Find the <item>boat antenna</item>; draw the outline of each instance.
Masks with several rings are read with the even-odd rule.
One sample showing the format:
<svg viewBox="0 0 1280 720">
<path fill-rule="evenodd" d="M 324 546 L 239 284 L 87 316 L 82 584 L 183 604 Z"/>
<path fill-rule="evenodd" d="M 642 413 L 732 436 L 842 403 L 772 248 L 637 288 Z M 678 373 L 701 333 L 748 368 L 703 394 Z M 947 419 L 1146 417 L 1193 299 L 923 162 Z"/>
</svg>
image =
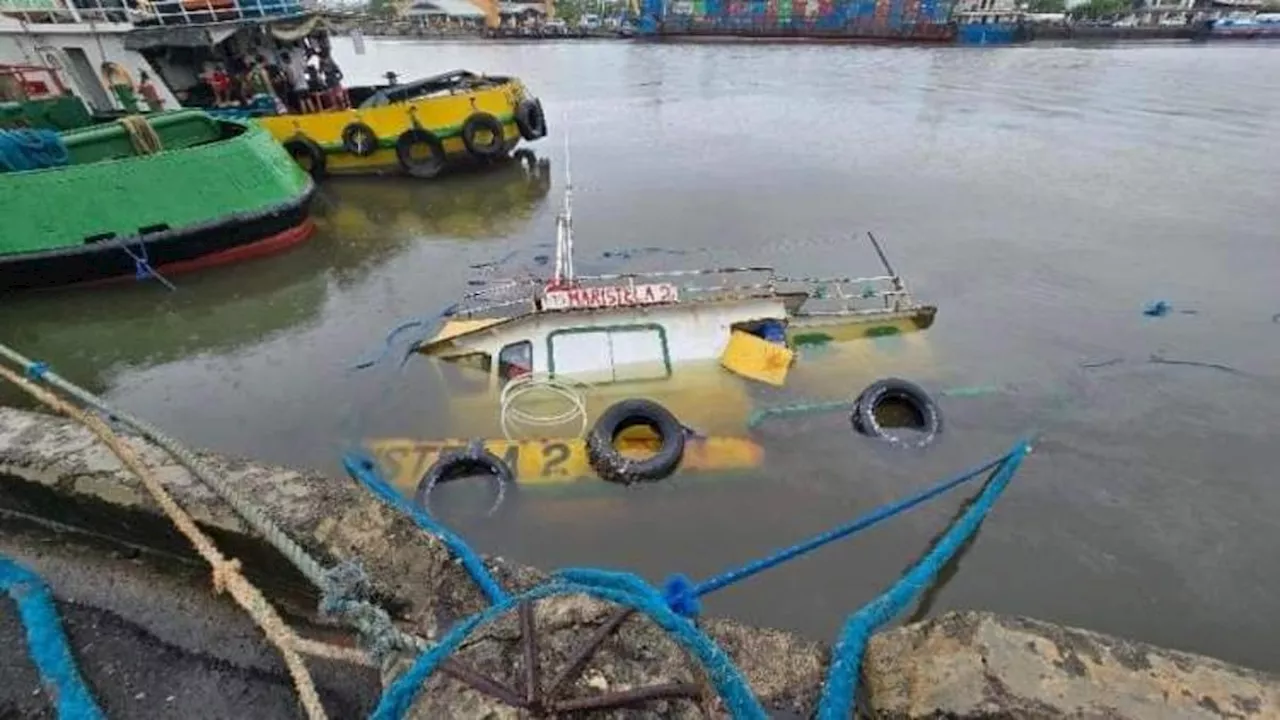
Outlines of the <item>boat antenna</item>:
<svg viewBox="0 0 1280 720">
<path fill-rule="evenodd" d="M 572 216 L 572 189 L 571 162 L 569 134 L 566 129 L 565 136 L 565 168 L 566 184 L 562 208 L 557 217 L 557 242 L 555 264 L 554 285 L 559 286 L 574 282 Z"/>
</svg>

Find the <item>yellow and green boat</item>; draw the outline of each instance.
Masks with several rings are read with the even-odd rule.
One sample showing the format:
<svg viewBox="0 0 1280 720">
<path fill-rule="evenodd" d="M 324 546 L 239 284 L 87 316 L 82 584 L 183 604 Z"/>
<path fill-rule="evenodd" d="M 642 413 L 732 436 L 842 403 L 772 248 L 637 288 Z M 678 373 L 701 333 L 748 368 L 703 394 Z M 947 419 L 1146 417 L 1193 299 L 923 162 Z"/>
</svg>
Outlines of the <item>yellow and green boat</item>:
<svg viewBox="0 0 1280 720">
<path fill-rule="evenodd" d="M 434 177 L 451 165 L 487 161 L 508 155 L 523 140 L 535 140 L 546 135 L 546 119 L 541 105 L 516 78 L 479 75 L 462 69 L 406 83 L 347 88 L 351 109 L 301 114 L 267 115 L 255 120 L 280 141 L 294 158 L 317 179 L 333 174 L 364 174 L 401 173 L 424 178 Z"/>
<path fill-rule="evenodd" d="M 0 235 L 0 292 L 169 274 L 253 258 L 285 249 L 310 237 L 314 227 L 308 212 L 315 184 L 262 127 L 253 124 L 214 118 L 202 112 L 186 110 L 95 125 L 58 134 L 48 131 L 0 131 L 0 217 L 4 217 L 4 233 Z"/>
</svg>

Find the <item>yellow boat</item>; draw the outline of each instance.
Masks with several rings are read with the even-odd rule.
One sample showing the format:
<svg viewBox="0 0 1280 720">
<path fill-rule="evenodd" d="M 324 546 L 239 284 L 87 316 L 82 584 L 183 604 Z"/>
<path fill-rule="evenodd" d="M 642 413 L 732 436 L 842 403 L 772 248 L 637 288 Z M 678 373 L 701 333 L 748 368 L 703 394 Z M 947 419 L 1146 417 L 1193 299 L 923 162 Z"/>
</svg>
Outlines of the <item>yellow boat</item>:
<svg viewBox="0 0 1280 720">
<path fill-rule="evenodd" d="M 747 380 L 802 387 L 811 396 L 852 398 L 867 385 L 887 375 L 927 372 L 932 360 L 921 331 L 933 324 L 937 307 L 916 302 L 871 238 L 889 274 L 869 277 L 787 278 L 768 267 L 730 268 L 619 275 L 580 276 L 573 272 L 570 190 L 558 222 L 554 275 L 547 280 L 523 279 L 493 283 L 462 298 L 435 336 L 413 347 L 431 359 L 447 398 L 452 431 L 465 437 L 494 438 L 487 446 L 523 483 L 551 483 L 593 474 L 585 436 L 607 443 L 611 428 L 618 454 L 658 446 L 667 472 L 678 444 L 665 429 L 631 449 L 617 430 L 634 420 L 650 427 L 685 428 L 685 469 L 706 471 L 754 467 L 765 452 L 747 436 L 756 409 Z M 440 458 L 442 443 L 379 438 L 369 442 L 387 473 L 409 486 Z M 603 476 L 631 462 L 635 454 L 597 466 Z M 527 445 L 509 439 L 535 433 L 560 437 Z"/>
<path fill-rule="evenodd" d="M 504 461 L 512 471 L 517 482 L 523 486 L 557 485 L 595 478 L 595 472 L 589 463 L 585 441 L 580 438 L 542 438 L 515 440 L 493 439 L 484 443 L 486 449 Z M 422 441 L 405 438 L 383 438 L 366 443 L 384 476 L 401 489 L 412 492 L 432 465 L 448 450 L 465 448 L 467 440 Z M 682 471 L 704 472 L 749 469 L 759 466 L 763 459 L 763 449 L 748 438 L 720 437 L 704 438 L 694 437 L 686 440 L 681 466 Z M 658 451 L 657 436 L 620 439 L 619 448 L 633 458 Z"/>
<path fill-rule="evenodd" d="M 346 88 L 350 109 L 258 117 L 256 121 L 273 135 L 316 180 L 329 175 L 402 173 L 424 178 L 434 177 L 451 165 L 489 161 L 508 155 L 522 139 L 532 141 L 547 135 L 546 119 L 541 104 L 517 78 L 479 75 L 462 69 L 411 82 Z"/>
</svg>

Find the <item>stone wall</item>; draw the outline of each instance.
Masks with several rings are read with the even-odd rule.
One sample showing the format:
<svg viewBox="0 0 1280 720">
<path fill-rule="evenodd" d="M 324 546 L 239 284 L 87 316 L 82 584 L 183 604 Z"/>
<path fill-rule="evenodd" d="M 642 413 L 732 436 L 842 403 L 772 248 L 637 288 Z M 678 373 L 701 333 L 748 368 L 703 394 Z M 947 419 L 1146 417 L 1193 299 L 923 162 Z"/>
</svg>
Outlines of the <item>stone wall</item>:
<svg viewBox="0 0 1280 720">
<path fill-rule="evenodd" d="M 864 708 L 873 716 L 891 718 L 1089 717 L 1108 718 L 1280 718 L 1280 679 L 1210 659 L 1027 619 L 979 613 L 956 613 L 880 634 L 872 640 L 864 664 Z M 540 600 L 524 618 L 516 612 L 480 629 L 452 663 L 428 683 L 415 708 L 416 718 L 520 717 L 520 712 L 495 697 L 507 694 L 524 703 L 531 666 L 536 686 L 546 691 L 596 630 L 615 625 L 581 669 L 567 674 L 558 694 L 532 698 L 545 710 L 588 706 L 607 694 L 659 687 L 666 698 L 589 716 L 679 718 L 721 713 L 700 672 L 677 645 L 646 620 L 590 598 L 571 596 Z M 375 592 L 405 629 L 433 639 L 457 619 L 483 609 L 485 600 L 443 546 L 349 481 L 207 454 L 207 461 L 263 506 L 298 542 L 328 561 L 359 557 L 374 582 Z M 171 552 L 189 552 L 134 477 L 84 428 L 59 418 L 0 408 L 0 509 Z M 735 661 L 762 702 L 781 717 L 806 717 L 815 706 L 829 652 L 825 646 L 784 632 L 753 628 L 729 620 L 707 619 L 700 624 Z M 316 596 L 288 591 L 302 581 L 274 551 L 248 533 L 225 505 L 159 450 L 136 441 L 134 445 L 174 495 L 272 597 L 295 614 L 311 612 Z M 541 571 L 492 558 L 486 562 L 508 589 L 532 588 L 546 577 Z"/>
</svg>

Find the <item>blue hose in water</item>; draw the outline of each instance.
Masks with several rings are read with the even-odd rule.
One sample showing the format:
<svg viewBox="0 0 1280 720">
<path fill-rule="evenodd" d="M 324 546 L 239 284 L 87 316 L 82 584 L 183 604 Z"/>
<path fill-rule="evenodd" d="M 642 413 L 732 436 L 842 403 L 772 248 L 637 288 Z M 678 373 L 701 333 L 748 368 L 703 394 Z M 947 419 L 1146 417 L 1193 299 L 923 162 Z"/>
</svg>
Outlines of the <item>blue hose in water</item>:
<svg viewBox="0 0 1280 720">
<path fill-rule="evenodd" d="M 58 717 L 64 720 L 101 720 L 105 717 L 87 688 L 77 668 L 66 637 L 62 629 L 50 591 L 38 575 L 8 558 L 0 556 L 0 590 L 15 600 L 19 616 L 25 628 L 29 654 L 36 667 L 47 695 L 53 699 L 56 705 Z"/>
<path fill-rule="evenodd" d="M 0 172 L 18 172 L 65 166 L 69 161 L 69 155 L 60 135 L 55 131 L 39 129 L 40 130 L 0 130 Z"/>
</svg>

